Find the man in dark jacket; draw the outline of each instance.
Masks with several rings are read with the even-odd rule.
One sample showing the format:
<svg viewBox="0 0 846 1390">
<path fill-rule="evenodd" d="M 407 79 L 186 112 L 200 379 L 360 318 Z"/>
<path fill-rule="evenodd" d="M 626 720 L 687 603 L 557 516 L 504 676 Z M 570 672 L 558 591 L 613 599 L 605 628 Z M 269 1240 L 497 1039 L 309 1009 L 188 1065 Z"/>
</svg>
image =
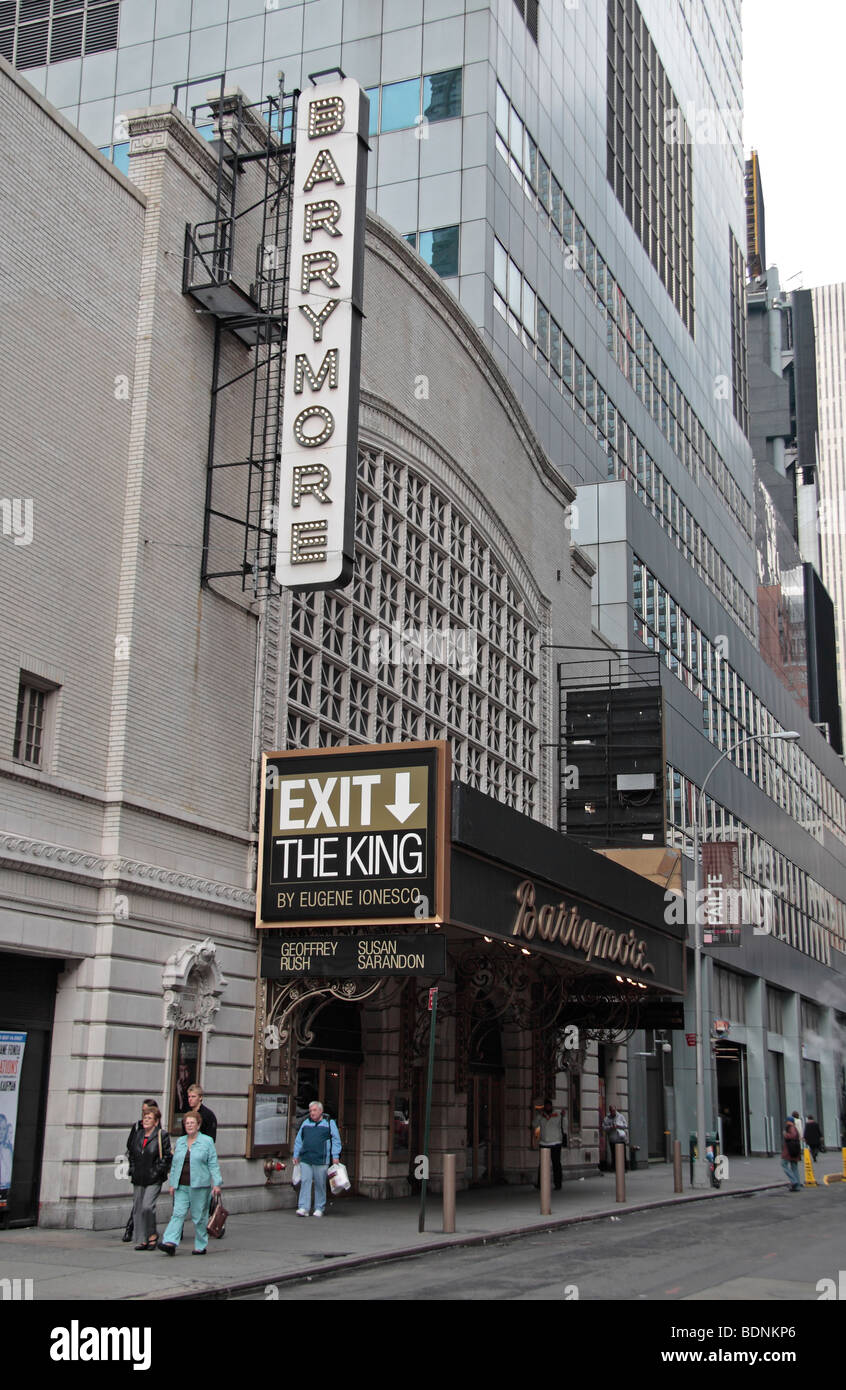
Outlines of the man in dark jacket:
<svg viewBox="0 0 846 1390">
<path fill-rule="evenodd" d="M 815 1162 L 822 1147 L 823 1141 L 821 1130 L 819 1124 L 815 1121 L 813 1116 L 809 1114 L 807 1120 L 804 1131 L 804 1138 L 805 1144 L 809 1147 L 813 1161 Z"/>
<path fill-rule="evenodd" d="M 217 1133 L 217 1122 L 215 1114 L 202 1103 L 204 1095 L 202 1087 L 193 1082 L 188 1091 L 189 1112 L 197 1115 L 200 1121 L 200 1132 L 215 1142 Z M 182 1127 L 184 1133 L 184 1114 L 182 1120 Z"/>
</svg>

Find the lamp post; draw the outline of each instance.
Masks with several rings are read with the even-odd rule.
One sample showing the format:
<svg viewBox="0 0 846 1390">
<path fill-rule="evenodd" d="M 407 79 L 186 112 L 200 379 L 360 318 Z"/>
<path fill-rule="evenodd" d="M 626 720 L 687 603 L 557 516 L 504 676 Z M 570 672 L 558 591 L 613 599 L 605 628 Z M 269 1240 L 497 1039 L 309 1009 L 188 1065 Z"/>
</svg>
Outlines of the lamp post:
<svg viewBox="0 0 846 1390">
<path fill-rule="evenodd" d="M 706 1146 L 702 977 L 702 939 L 699 906 L 699 856 L 700 826 L 704 824 L 705 791 L 710 778 L 721 762 L 739 747 L 751 742 L 761 744 L 772 741 L 797 740 L 800 734 L 795 730 L 765 735 L 749 735 L 728 746 L 710 768 L 694 801 L 693 836 L 694 987 L 695 995 L 697 1160 L 694 1166 L 693 1187 L 708 1187 L 709 1179 L 705 1154 Z"/>
</svg>

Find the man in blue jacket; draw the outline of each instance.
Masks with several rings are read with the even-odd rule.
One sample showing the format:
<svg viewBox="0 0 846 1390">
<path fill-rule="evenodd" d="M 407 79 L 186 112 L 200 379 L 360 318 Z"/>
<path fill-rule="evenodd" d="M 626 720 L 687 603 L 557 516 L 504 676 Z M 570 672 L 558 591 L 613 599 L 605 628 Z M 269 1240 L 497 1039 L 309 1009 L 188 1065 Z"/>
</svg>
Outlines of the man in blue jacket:
<svg viewBox="0 0 846 1390">
<path fill-rule="evenodd" d="M 309 1216 L 313 1189 L 314 1193 L 314 1217 L 322 1217 L 325 1210 L 327 1170 L 331 1162 L 337 1162 L 341 1152 L 341 1138 L 335 1121 L 325 1117 L 322 1102 L 315 1101 L 309 1104 L 309 1118 L 303 1121 L 295 1140 L 293 1155 L 295 1161 L 299 1160 L 301 1167 L 300 1197 L 296 1215 L 304 1217 Z"/>
</svg>

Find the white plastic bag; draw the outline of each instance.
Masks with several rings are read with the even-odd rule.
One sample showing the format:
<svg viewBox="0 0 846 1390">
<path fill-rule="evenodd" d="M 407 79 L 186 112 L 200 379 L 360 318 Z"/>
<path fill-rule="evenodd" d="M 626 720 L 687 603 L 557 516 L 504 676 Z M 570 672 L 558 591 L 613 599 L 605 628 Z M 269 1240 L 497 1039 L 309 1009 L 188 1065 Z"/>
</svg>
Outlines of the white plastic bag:
<svg viewBox="0 0 846 1390">
<path fill-rule="evenodd" d="M 327 1169 L 331 1190 L 334 1195 L 350 1189 L 351 1185 L 345 1165 L 340 1162 L 335 1162 Z"/>
<path fill-rule="evenodd" d="M 301 1165 L 299 1160 L 296 1160 L 293 1165 L 291 1182 L 293 1186 L 298 1186 L 301 1181 Z"/>
</svg>

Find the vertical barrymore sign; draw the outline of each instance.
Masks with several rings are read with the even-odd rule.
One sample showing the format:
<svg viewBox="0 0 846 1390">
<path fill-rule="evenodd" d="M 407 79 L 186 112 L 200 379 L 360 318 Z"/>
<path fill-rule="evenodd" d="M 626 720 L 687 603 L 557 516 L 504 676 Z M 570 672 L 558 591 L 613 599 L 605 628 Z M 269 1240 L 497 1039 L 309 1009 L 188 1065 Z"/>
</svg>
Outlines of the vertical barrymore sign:
<svg viewBox="0 0 846 1390">
<path fill-rule="evenodd" d="M 288 330 L 284 395 L 276 577 L 281 586 L 300 590 L 342 587 L 349 583 L 353 567 L 367 153 L 368 100 L 354 80 L 344 79 L 303 92 L 298 103 L 292 217 Z"/>
</svg>

